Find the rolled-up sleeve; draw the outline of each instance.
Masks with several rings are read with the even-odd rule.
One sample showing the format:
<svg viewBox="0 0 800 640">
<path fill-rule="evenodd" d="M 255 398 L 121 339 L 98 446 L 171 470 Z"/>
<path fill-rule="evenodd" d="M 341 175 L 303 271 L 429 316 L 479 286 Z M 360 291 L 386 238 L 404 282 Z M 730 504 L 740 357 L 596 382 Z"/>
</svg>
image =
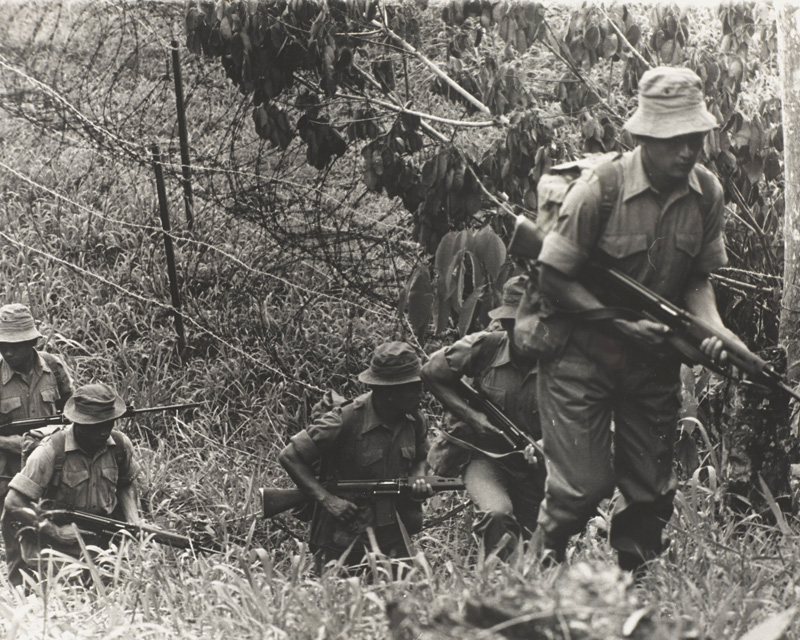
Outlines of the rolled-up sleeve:
<svg viewBox="0 0 800 640">
<path fill-rule="evenodd" d="M 40 499 L 51 481 L 54 470 L 55 454 L 49 446 L 43 445 L 36 448 L 31 454 L 22 470 L 16 474 L 9 484 L 9 488 L 12 488 L 34 501 Z"/>
<path fill-rule="evenodd" d="M 305 429 L 292 437 L 291 442 L 300 456 L 306 463 L 310 464 L 316 461 L 326 452 L 335 447 L 343 428 L 342 413 L 341 408 L 337 407 L 314 422 Z"/>
<path fill-rule="evenodd" d="M 466 336 L 443 350 L 449 369 L 459 376 L 474 377 L 481 373 L 492 364 L 492 360 L 495 354 L 495 350 L 490 343 L 498 337 L 499 333 L 491 332 L 478 332 Z"/>
<path fill-rule="evenodd" d="M 598 213 L 599 183 L 596 177 L 592 176 L 589 180 L 578 179 L 571 186 L 562 205 L 556 226 L 545 238 L 539 257 L 539 261 L 571 277 L 575 277 L 580 271 L 588 257 L 591 249 L 595 246 L 601 229 Z"/>
<path fill-rule="evenodd" d="M 697 273 L 705 275 L 720 267 L 724 266 L 729 262 L 725 246 L 723 230 L 724 224 L 724 200 L 722 187 L 715 178 L 713 183 L 713 203 L 707 215 L 704 219 L 703 238 L 703 246 L 693 266 L 693 270 Z"/>
</svg>

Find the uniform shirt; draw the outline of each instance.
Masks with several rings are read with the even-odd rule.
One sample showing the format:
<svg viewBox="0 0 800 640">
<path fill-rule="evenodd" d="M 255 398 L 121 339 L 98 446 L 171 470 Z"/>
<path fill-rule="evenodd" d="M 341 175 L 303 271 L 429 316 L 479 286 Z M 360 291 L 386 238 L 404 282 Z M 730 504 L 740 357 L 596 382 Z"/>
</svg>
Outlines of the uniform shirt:
<svg viewBox="0 0 800 640">
<path fill-rule="evenodd" d="M 60 357 L 46 353 L 36 351 L 32 371 L 26 375 L 12 369 L 5 361 L 0 358 L 0 423 L 4 421 L 43 417 L 55 414 L 62 409 L 66 401 L 73 393 L 72 379 L 69 371 Z M 12 476 L 19 471 L 22 439 L 21 435 L 0 436 L 0 476 Z"/>
<path fill-rule="evenodd" d="M 121 433 L 121 441 L 125 451 L 126 468 L 118 469 L 114 449 L 117 445 L 110 435 L 104 447 L 92 456 L 81 449 L 74 438 L 73 425 L 65 427 L 65 455 L 60 482 L 51 498 L 58 506 L 84 511 L 98 515 L 109 516 L 117 506 L 117 488 L 130 485 L 140 468 L 133 457 L 133 446 L 128 437 Z M 9 486 L 34 501 L 40 500 L 53 481 L 56 454 L 51 437 L 47 438 L 32 452 L 24 467 L 12 480 Z"/>
<path fill-rule="evenodd" d="M 656 199 L 657 190 L 651 185 L 643 166 L 641 146 L 625 154 L 620 159 L 623 177 L 618 199 L 604 229 L 598 211 L 600 187 L 596 174 L 591 174 L 586 180 L 579 178 L 572 185 L 561 208 L 556 228 L 546 236 L 539 257 L 540 261 L 571 277 L 576 277 L 596 246 L 614 259 L 615 267 L 675 304 L 682 304 L 687 279 L 691 274 L 703 276 L 728 263 L 722 232 L 724 220 L 723 190 L 716 178 L 704 167 L 695 164 L 685 184 L 672 191 L 663 207 Z M 602 290 L 591 285 L 590 289 L 603 303 L 608 301 Z"/>
<path fill-rule="evenodd" d="M 482 331 L 467 336 L 444 349 L 444 355 L 449 367 L 457 376 L 474 378 L 474 385 L 481 394 L 500 408 L 513 423 L 536 439 L 541 437 L 536 396 L 537 367 L 519 367 L 511 358 L 509 334 L 505 331 Z"/>
<path fill-rule="evenodd" d="M 345 480 L 407 478 L 415 465 L 427 458 L 427 422 L 420 411 L 408 414 L 400 424 L 392 427 L 385 425 L 378 416 L 373 405 L 371 391 L 330 411 L 291 439 L 296 451 L 307 464 L 312 465 L 319 461 L 322 469 L 322 481 Z M 310 542 L 316 546 L 344 549 L 354 537 L 361 534 L 367 525 L 375 525 L 375 514 L 369 510 L 375 505 L 368 499 L 346 497 L 360 507 L 361 516 L 352 526 L 345 525 L 320 508 L 316 508 L 311 526 Z M 420 506 L 407 500 L 397 500 L 394 505 L 404 522 L 408 522 L 412 511 L 419 512 Z"/>
</svg>

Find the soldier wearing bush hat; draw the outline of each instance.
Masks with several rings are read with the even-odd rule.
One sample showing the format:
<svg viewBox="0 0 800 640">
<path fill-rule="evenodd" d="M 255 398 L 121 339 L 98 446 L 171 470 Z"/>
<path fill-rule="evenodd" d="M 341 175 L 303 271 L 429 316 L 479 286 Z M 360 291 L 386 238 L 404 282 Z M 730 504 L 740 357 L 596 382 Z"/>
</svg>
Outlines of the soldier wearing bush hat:
<svg viewBox="0 0 800 640">
<path fill-rule="evenodd" d="M 448 412 L 446 427 L 434 442 L 428 456 L 428 461 L 435 474 L 449 476 L 461 475 L 475 507 L 474 532 L 481 541 L 485 552 L 505 558 L 513 551 L 521 537 L 528 538 L 536 528 L 539 506 L 544 494 L 545 471 L 543 462 L 538 462 L 532 449 L 507 456 L 514 449 L 483 413 L 472 407 L 458 390 L 463 377 L 471 378 L 478 393 L 496 405 L 521 430 L 534 439 L 541 438 L 536 391 L 537 361 L 524 355 L 513 340 L 515 320 L 521 302 L 531 282 L 526 274 L 510 278 L 504 285 L 501 305 L 488 313 L 489 317 L 500 323 L 502 330 L 473 333 L 434 353 L 422 369 L 422 377 L 426 385 Z"/>
<path fill-rule="evenodd" d="M 619 489 L 610 529 L 610 542 L 623 569 L 636 571 L 665 548 L 661 532 L 671 516 L 676 485 L 672 467 L 679 402 L 679 359 L 666 343 L 669 327 L 647 319 L 634 320 L 615 315 L 613 297 L 598 283 L 576 279 L 588 257 L 599 249 L 611 258 L 612 265 L 663 297 L 693 313 L 733 340 L 738 339 L 722 325 L 708 274 L 727 263 L 723 234 L 723 189 L 713 173 L 697 163 L 706 133 L 718 125 L 705 106 L 700 78 L 687 68 L 660 67 L 644 72 L 639 82 L 639 103 L 624 127 L 636 137 L 639 146 L 574 181 L 561 207 L 556 227 L 546 236 L 540 254 L 540 292 L 557 312 L 549 321 L 551 328 L 559 325 L 565 338 L 557 356 L 540 359 L 538 387 L 548 478 L 546 493 L 540 512 L 537 540 L 554 560 L 563 558 L 570 536 L 581 532 L 601 501 Z M 726 358 L 720 339 L 712 338 L 701 345 L 707 355 L 720 362 Z"/>
<path fill-rule="evenodd" d="M 70 372 L 61 358 L 43 351 L 38 351 L 36 347 L 42 335 L 37 329 L 31 311 L 24 304 L 12 303 L 0 307 L 0 396 L 0 425 L 16 420 L 49 416 L 61 411 L 72 392 L 72 382 Z M 0 501 L 5 495 L 8 481 L 19 471 L 22 439 L 22 435 L 0 435 Z"/>
<path fill-rule="evenodd" d="M 140 522 L 134 480 L 139 468 L 134 456 L 132 443 L 127 436 L 114 428 L 116 422 L 126 411 L 125 403 L 112 387 L 102 382 L 80 386 L 64 407 L 64 415 L 72 424 L 54 430 L 33 449 L 20 472 L 11 480 L 2 519 L 2 527 L 11 584 L 21 584 L 21 572 L 29 572 L 43 547 L 53 548 L 72 556 L 80 555 L 80 548 L 73 525 L 56 525 L 37 511 L 34 505 L 43 498 L 51 500 L 53 509 L 72 509 L 134 523 Z M 31 536 L 31 527 L 39 534 Z"/>
<path fill-rule="evenodd" d="M 331 480 L 375 480 L 424 476 L 427 450 L 427 423 L 420 409 L 422 389 L 420 359 L 409 344 L 395 341 L 381 344 L 376 348 L 369 365 L 357 378 L 371 389 L 352 400 L 333 407 L 292 438 L 290 444 L 279 454 L 279 460 L 299 488 L 316 501 L 310 527 L 310 546 L 316 557 L 318 571 L 330 560 L 339 558 L 347 549 L 352 549 L 345 564 L 357 564 L 371 547 L 366 530 L 371 526 L 382 552 L 392 557 L 409 556 L 408 535 L 421 530 L 422 512 L 419 500 L 431 495 L 432 489 L 422 478 L 413 483 L 410 496 L 343 497 L 332 494 L 322 483 Z M 319 478 L 315 473 L 315 467 L 324 470 Z"/>
</svg>

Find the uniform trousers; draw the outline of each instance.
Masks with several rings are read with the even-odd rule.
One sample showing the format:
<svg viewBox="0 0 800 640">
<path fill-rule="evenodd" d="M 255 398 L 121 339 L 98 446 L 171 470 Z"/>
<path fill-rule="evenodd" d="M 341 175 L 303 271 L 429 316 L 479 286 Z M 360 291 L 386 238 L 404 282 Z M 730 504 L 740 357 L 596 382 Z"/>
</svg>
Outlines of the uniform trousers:
<svg viewBox="0 0 800 640">
<path fill-rule="evenodd" d="M 616 486 L 622 496 L 615 503 L 609 538 L 611 546 L 618 550 L 620 565 L 632 563 L 634 567 L 663 551 L 662 532 L 672 513 L 676 482 L 673 468 L 673 455 L 680 407 L 679 362 L 675 357 L 647 351 L 623 338 L 607 334 L 594 327 L 578 326 L 559 356 L 539 363 L 539 398 L 545 451 L 547 456 L 547 478 L 545 496 L 539 515 L 545 546 L 562 556 L 570 537 L 582 531 L 602 500 L 611 497 Z"/>
</svg>

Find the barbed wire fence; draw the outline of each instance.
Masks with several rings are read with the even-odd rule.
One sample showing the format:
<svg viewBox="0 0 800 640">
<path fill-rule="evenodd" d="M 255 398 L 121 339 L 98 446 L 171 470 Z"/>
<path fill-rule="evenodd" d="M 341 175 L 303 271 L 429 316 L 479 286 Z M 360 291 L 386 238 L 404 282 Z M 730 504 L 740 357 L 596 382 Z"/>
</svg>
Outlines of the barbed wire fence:
<svg viewBox="0 0 800 640">
<path fill-rule="evenodd" d="M 0 108 L 5 112 L 2 143 L 7 151 L 0 166 L 6 208 L 13 202 L 30 212 L 23 229 L 6 229 L 2 236 L 2 259 L 16 265 L 20 252 L 35 253 L 48 264 L 57 264 L 86 279 L 105 280 L 116 296 L 128 296 L 168 322 L 162 275 L 150 274 L 152 289 L 143 292 L 141 284 L 103 265 L 131 248 L 143 258 L 157 252 L 163 232 L 159 226 L 149 145 L 155 141 L 162 147 L 174 222 L 171 236 L 179 248 L 185 319 L 205 338 L 194 341 L 197 350 L 229 348 L 249 356 L 253 343 L 277 358 L 278 364 L 254 357 L 268 375 L 289 380 L 299 390 L 319 390 L 319 379 L 303 378 L 302 368 L 290 366 L 272 343 L 276 335 L 258 311 L 231 324 L 219 322 L 236 302 L 251 297 L 261 299 L 248 307 L 261 311 L 300 301 L 298 314 L 313 315 L 315 322 L 326 322 L 323 316 L 308 313 L 310 304 L 340 305 L 344 316 L 383 323 L 387 333 L 406 330 L 395 309 L 396 290 L 418 258 L 416 244 L 409 241 L 410 230 L 399 224 L 395 209 L 364 194 L 354 167 L 343 167 L 337 192 L 322 190 L 323 176 L 298 159 L 299 144 L 277 153 L 254 134 L 249 106 L 225 79 L 221 66 L 181 51 L 187 118 L 190 130 L 196 225 L 188 231 L 179 208 L 181 171 L 171 58 L 171 40 L 183 41 L 183 4 L 168 2 L 47 3 L 26 5 L 0 22 Z M 83 243 L 56 252 L 57 241 L 41 228 L 51 224 L 50 218 L 37 220 L 35 212 L 45 210 L 84 226 L 69 238 Z M 149 237 L 154 247 L 150 253 L 137 248 L 125 237 Z M 227 283 L 234 283 L 227 304 L 211 294 Z M 353 356 L 353 367 L 363 363 L 365 344 Z M 243 330 L 235 324 L 246 320 L 256 325 Z"/>
</svg>

